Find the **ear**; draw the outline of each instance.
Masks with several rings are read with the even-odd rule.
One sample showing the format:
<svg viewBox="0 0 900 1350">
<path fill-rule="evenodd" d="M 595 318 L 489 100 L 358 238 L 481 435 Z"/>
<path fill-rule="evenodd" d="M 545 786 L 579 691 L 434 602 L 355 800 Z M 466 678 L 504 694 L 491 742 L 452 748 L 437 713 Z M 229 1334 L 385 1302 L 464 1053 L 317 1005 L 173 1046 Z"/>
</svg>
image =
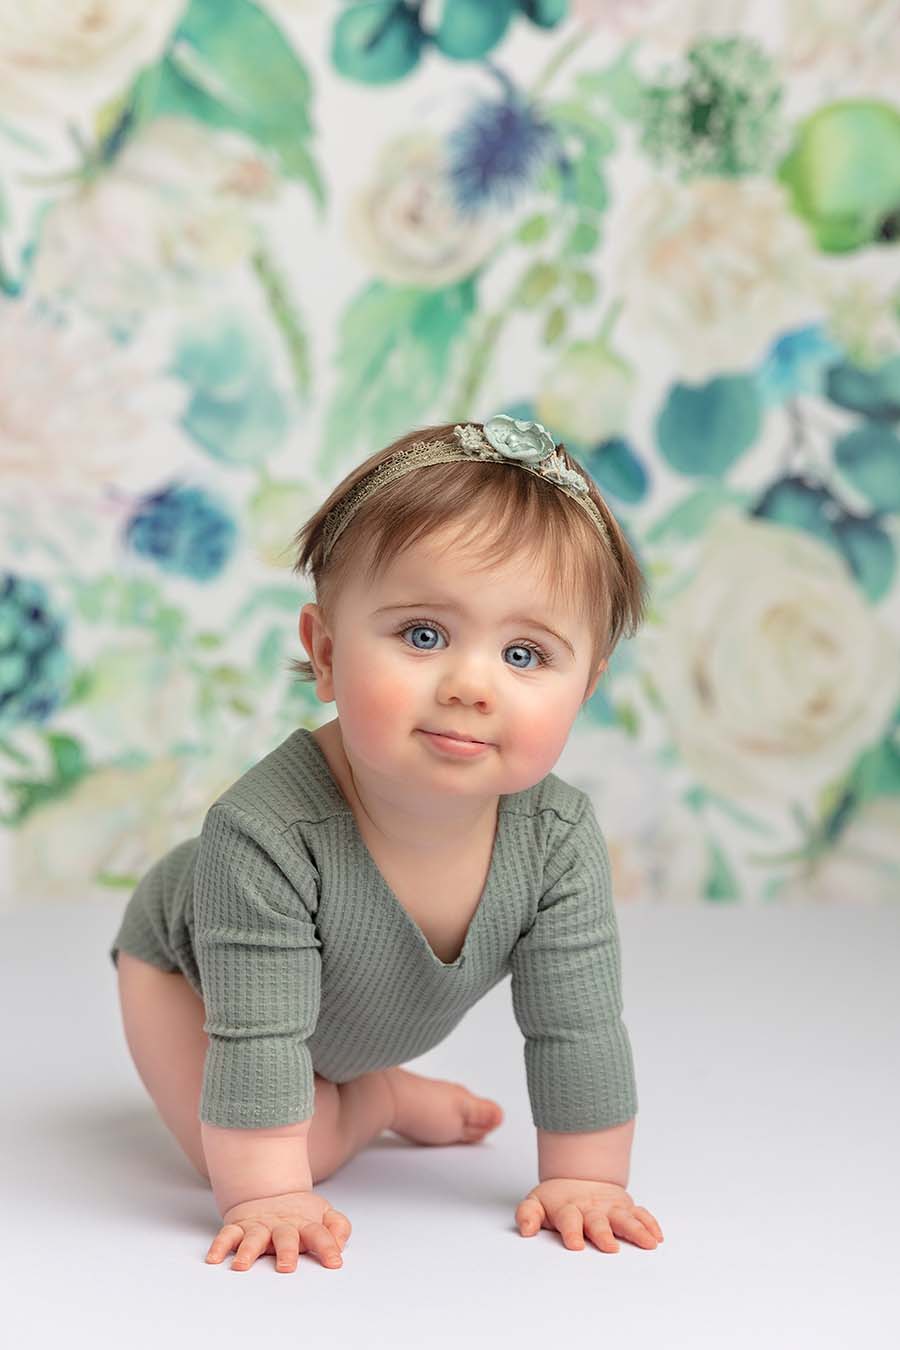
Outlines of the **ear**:
<svg viewBox="0 0 900 1350">
<path fill-rule="evenodd" d="M 317 604 L 310 603 L 303 606 L 299 621 L 299 634 L 301 642 L 313 666 L 316 677 L 316 694 L 321 702 L 331 702 L 335 699 L 332 668 L 333 642 L 325 624 L 323 612 Z"/>
<path fill-rule="evenodd" d="M 594 693 L 602 675 L 608 667 L 608 660 L 603 660 L 598 667 L 588 687 L 583 699 L 584 704 Z"/>
</svg>

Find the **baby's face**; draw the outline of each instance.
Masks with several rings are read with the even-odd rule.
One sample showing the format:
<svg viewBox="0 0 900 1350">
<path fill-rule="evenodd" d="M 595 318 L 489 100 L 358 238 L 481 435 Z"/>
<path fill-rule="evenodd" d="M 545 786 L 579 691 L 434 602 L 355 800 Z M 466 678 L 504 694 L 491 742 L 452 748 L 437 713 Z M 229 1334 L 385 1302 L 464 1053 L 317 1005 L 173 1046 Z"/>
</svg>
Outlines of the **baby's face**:
<svg viewBox="0 0 900 1350">
<path fill-rule="evenodd" d="M 341 592 L 333 618 L 330 674 L 318 696 L 336 702 L 347 757 L 377 772 L 421 787 L 479 796 L 515 792 L 535 784 L 552 769 L 564 747 L 576 714 L 603 671 L 591 670 L 592 635 L 574 614 L 552 610 L 540 581 L 521 560 L 487 571 L 467 568 L 458 553 L 439 554 L 439 539 L 422 540 L 396 560 L 377 583 L 355 583 Z M 485 743 L 481 752 L 465 757 L 454 755 L 425 733 L 452 730 Z"/>
</svg>

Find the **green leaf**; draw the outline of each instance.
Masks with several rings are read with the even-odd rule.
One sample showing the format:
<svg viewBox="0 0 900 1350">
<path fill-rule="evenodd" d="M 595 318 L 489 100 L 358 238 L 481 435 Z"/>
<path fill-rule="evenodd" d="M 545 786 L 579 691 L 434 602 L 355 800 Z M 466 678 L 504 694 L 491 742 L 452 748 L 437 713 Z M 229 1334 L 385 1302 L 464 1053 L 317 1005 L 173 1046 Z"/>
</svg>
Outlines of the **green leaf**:
<svg viewBox="0 0 900 1350">
<path fill-rule="evenodd" d="M 732 901 L 740 898 L 740 889 L 735 874 L 724 853 L 715 840 L 709 838 L 709 867 L 705 888 L 705 895 L 707 899 L 718 901 Z"/>
<path fill-rule="evenodd" d="M 533 244 L 541 242 L 548 236 L 550 225 L 550 218 L 545 214 L 538 214 L 530 217 L 519 226 L 516 237 L 521 242 L 525 244 Z"/>
<path fill-rule="evenodd" d="M 253 270 L 259 281 L 269 305 L 270 311 L 281 335 L 299 391 L 302 395 L 308 395 L 312 387 L 308 336 L 298 315 L 288 284 L 269 252 L 259 247 L 253 255 Z"/>
<path fill-rule="evenodd" d="M 900 745 L 886 739 L 882 743 L 867 751 L 862 755 L 855 765 L 852 778 L 853 789 L 861 802 L 880 796 L 900 796 Z"/>
<path fill-rule="evenodd" d="M 284 630 L 280 627 L 272 627 L 267 631 L 258 647 L 255 660 L 256 672 L 266 678 L 270 678 L 276 674 L 280 668 L 284 645 Z"/>
<path fill-rule="evenodd" d="M 876 422 L 869 422 L 851 431 L 837 441 L 834 447 L 835 461 L 849 482 L 880 511 L 900 511 L 900 438 L 886 425 Z"/>
<path fill-rule="evenodd" d="M 826 372 L 825 389 L 828 398 L 837 405 L 866 415 L 874 419 L 893 420 L 900 418 L 900 356 L 894 356 L 873 370 L 864 369 L 847 362 L 832 367 Z"/>
<path fill-rule="evenodd" d="M 543 340 L 546 345 L 552 345 L 562 337 L 566 329 L 567 317 L 565 309 L 561 306 L 556 306 L 548 312 L 543 331 Z"/>
<path fill-rule="evenodd" d="M 134 101 L 141 117 L 167 115 L 191 117 L 218 128 L 238 131 L 277 156 L 283 174 L 306 182 L 318 203 L 324 205 L 325 187 L 307 146 L 312 131 L 310 111 L 311 81 L 305 66 L 268 14 L 248 0 L 192 0 L 174 36 L 169 53 L 155 70 L 141 76 L 135 88 Z"/>
<path fill-rule="evenodd" d="M 575 85 L 580 93 L 604 98 L 620 116 L 627 120 L 637 119 L 642 107 L 643 85 L 630 63 L 638 45 L 636 41 L 623 48 L 610 66 L 603 70 L 592 72 L 583 72 L 575 76 Z"/>
<path fill-rule="evenodd" d="M 565 254 L 580 255 L 591 253 L 597 246 L 599 239 L 599 231 L 596 225 L 589 221 L 584 220 L 578 222 L 564 243 L 563 250 Z"/>
<path fill-rule="evenodd" d="M 892 539 L 874 518 L 846 517 L 835 522 L 835 537 L 855 576 L 870 602 L 874 605 L 887 594 L 893 584 L 896 568 L 896 553 Z"/>
<path fill-rule="evenodd" d="M 519 0 L 519 7 L 524 15 L 533 23 L 544 28 L 552 28 L 564 20 L 567 15 L 569 7 L 568 0 Z"/>
<path fill-rule="evenodd" d="M 257 612 L 269 609 L 286 613 L 298 613 L 300 607 L 298 591 L 290 587 L 275 585 L 269 585 L 256 588 L 234 616 L 230 625 L 233 631 L 241 630 Z"/>
<path fill-rule="evenodd" d="M 602 491 L 618 497 L 622 501 L 633 504 L 643 499 L 647 492 L 648 476 L 640 460 L 628 442 L 620 437 L 613 437 L 595 447 L 584 459 L 585 466 Z"/>
<path fill-rule="evenodd" d="M 373 3 L 359 3 L 348 8 L 337 18 L 332 36 L 331 59 L 336 70 L 344 77 L 369 84 L 385 84 L 401 79 L 413 69 L 419 61 L 424 37 L 418 21 L 418 14 L 396 0 L 377 0 Z"/>
<path fill-rule="evenodd" d="M 81 743 L 71 736 L 50 731 L 45 737 L 52 762 L 52 769 L 46 778 L 5 778 L 6 794 L 16 801 L 12 812 L 0 813 L 0 823 L 17 826 L 23 823 L 31 812 L 67 795 L 91 769 Z"/>
<path fill-rule="evenodd" d="M 586 151 L 590 151 L 598 159 L 613 152 L 616 145 L 615 131 L 606 123 L 598 119 L 596 111 L 585 104 L 575 101 L 562 101 L 548 105 L 545 109 L 545 114 L 557 127 L 564 136 L 567 131 L 575 133 Z"/>
<path fill-rule="evenodd" d="M 657 441 L 662 454 L 675 470 L 684 474 L 721 476 L 757 438 L 761 423 L 761 403 L 756 383 L 751 375 L 720 375 L 704 385 L 695 386 L 679 383 L 674 384 L 656 422 Z"/>
<path fill-rule="evenodd" d="M 429 291 L 375 281 L 351 302 L 341 320 L 337 359 L 339 379 L 326 413 L 318 470 L 326 475 L 351 455 L 361 441 L 367 453 L 405 431 L 432 403 L 444 386 L 454 345 L 467 326 L 475 307 L 474 279 L 470 277 L 450 287 Z"/>
<path fill-rule="evenodd" d="M 439 27 L 431 37 L 444 55 L 457 60 L 476 60 L 486 56 L 503 37 L 514 9 L 513 0 L 491 0 L 490 4 L 482 0 L 444 0 Z"/>
<path fill-rule="evenodd" d="M 186 332 L 179 340 L 173 364 L 174 372 L 193 388 L 193 396 L 181 419 L 182 426 L 213 458 L 227 463 L 258 464 L 280 443 L 287 427 L 287 412 L 281 395 L 268 379 L 266 355 L 253 336 L 242 327 L 238 319 L 220 319 L 216 326 Z"/>
<path fill-rule="evenodd" d="M 640 728 L 640 722 L 637 710 L 633 704 L 623 701 L 615 705 L 616 724 L 622 727 L 630 737 L 636 738 Z"/>
<path fill-rule="evenodd" d="M 704 533 L 710 521 L 724 506 L 730 505 L 745 508 L 750 499 L 750 493 L 736 491 L 720 481 L 713 481 L 702 486 L 679 502 L 644 533 L 645 544 L 655 544 L 670 540 L 692 540 Z"/>
<path fill-rule="evenodd" d="M 583 269 L 578 269 L 567 276 L 567 283 L 576 304 L 591 304 L 597 296 L 597 283 L 593 273 Z"/>
<path fill-rule="evenodd" d="M 521 280 L 516 292 L 516 300 L 518 304 L 527 308 L 537 307 L 550 295 L 559 283 L 561 278 L 560 268 L 555 264 L 541 260 L 533 263 L 529 266 Z"/>
<path fill-rule="evenodd" d="M 563 178 L 563 197 L 581 207 L 600 212 L 604 211 L 608 204 L 609 196 L 600 158 L 589 144 L 576 161 L 573 173 Z"/>
</svg>

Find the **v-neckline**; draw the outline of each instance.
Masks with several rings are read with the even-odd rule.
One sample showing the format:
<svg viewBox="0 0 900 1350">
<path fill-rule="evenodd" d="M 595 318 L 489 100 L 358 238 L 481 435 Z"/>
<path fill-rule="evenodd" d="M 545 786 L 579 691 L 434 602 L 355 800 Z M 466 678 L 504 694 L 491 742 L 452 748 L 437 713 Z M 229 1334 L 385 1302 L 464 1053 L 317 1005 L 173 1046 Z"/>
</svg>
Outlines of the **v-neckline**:
<svg viewBox="0 0 900 1350">
<path fill-rule="evenodd" d="M 478 903 L 467 928 L 462 947 L 455 960 L 449 963 L 443 961 L 434 950 L 420 926 L 395 894 L 377 864 L 360 830 L 354 814 L 334 775 L 322 748 L 308 728 L 299 728 L 301 734 L 314 753 L 315 761 L 322 771 L 322 778 L 332 797 L 349 820 L 351 830 L 369 868 L 379 883 L 383 894 L 400 917 L 409 925 L 436 965 L 445 970 L 459 969 L 464 965 L 476 925 L 480 923 L 493 889 L 496 874 L 500 867 L 501 837 L 502 793 L 498 802 L 497 817 L 488 870 Z"/>
</svg>

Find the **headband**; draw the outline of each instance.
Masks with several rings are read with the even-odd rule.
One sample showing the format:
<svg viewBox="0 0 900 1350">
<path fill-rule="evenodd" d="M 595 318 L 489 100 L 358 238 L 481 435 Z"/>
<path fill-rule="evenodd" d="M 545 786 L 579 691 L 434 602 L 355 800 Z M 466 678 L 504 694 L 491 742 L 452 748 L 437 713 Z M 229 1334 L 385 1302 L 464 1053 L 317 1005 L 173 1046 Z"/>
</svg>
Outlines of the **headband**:
<svg viewBox="0 0 900 1350">
<path fill-rule="evenodd" d="M 338 538 L 361 505 L 377 491 L 417 468 L 436 464 L 476 459 L 512 463 L 551 482 L 575 501 L 588 514 L 603 539 L 608 537 L 607 526 L 589 492 L 588 484 L 583 475 L 565 464 L 550 433 L 539 422 L 518 420 L 501 413 L 486 422 L 483 430 L 471 423 L 455 426 L 452 433 L 456 440 L 417 441 L 378 464 L 328 513 L 324 528 L 323 563 L 327 560 Z"/>
</svg>

